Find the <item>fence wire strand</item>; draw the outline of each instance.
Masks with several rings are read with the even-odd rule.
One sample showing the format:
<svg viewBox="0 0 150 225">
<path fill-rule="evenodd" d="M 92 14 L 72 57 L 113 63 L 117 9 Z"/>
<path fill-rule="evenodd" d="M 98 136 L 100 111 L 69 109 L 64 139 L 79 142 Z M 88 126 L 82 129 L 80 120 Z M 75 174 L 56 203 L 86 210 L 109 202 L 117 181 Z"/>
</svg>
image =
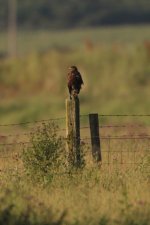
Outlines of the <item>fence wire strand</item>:
<svg viewBox="0 0 150 225">
<path fill-rule="evenodd" d="M 150 117 L 150 114 L 98 114 L 99 117 Z M 81 115 L 81 117 L 87 117 L 90 115 L 88 114 L 85 114 Z"/>
<path fill-rule="evenodd" d="M 56 118 L 52 119 L 53 118 L 45 120 L 34 121 L 30 121 L 18 123 L 3 124 L 0 124 L 0 127 L 6 127 L 9 126 L 7 127 L 12 126 L 17 126 L 29 124 L 42 123 L 46 122 L 53 121 L 65 120 L 65 118 Z"/>
<path fill-rule="evenodd" d="M 129 136 L 131 137 L 124 135 L 122 136 L 99 136 L 101 137 L 97 136 L 92 137 L 95 138 L 99 138 L 101 140 L 105 139 L 112 140 L 110 139 L 118 140 L 116 139 L 129 140 L 143 140 L 145 139 L 150 140 L 150 136 L 149 135 L 145 136 L 138 135 L 136 136 Z M 29 144 L 33 143 L 30 141 L 26 141 L 24 142 L 22 141 L 20 142 L 4 143 L 0 143 L 0 146 L 6 146 L 17 145 Z M 91 140 L 91 137 L 86 136 L 81 138 L 80 137 L 80 141 L 89 140 Z M 62 140 L 67 141 L 68 139 L 66 137 L 62 137 Z M 45 141 L 46 144 L 49 141 Z M 75 136 L 74 139 L 76 138 Z"/>
<path fill-rule="evenodd" d="M 121 157 L 119 162 L 116 163 L 121 164 L 143 164 L 141 163 L 136 162 L 136 153 L 140 153 L 140 149 L 132 149 L 132 151 L 126 150 L 128 149 L 120 150 L 113 150 L 111 147 L 111 140 L 150 140 L 150 134 L 138 134 L 130 135 L 132 134 L 120 135 L 112 135 L 104 134 L 106 135 L 95 136 L 95 138 L 99 138 L 101 140 L 106 140 L 108 141 L 108 145 L 106 149 L 105 148 L 100 151 L 105 154 L 107 154 L 107 162 L 102 162 L 102 164 L 109 164 L 107 165 L 114 164 L 114 163 L 111 158 L 113 153 L 120 154 L 120 158 Z M 21 133 L 10 134 L 4 135 L 6 134 L 0 134 L 0 140 L 4 142 L 5 143 L 0 142 L 0 146 L 27 146 L 32 147 L 33 143 L 30 140 L 30 138 L 25 141 L 18 140 L 14 142 L 15 141 L 5 142 L 6 137 L 7 138 L 15 137 L 19 137 L 30 136 L 36 134 L 36 129 L 35 131 L 31 129 L 30 130 L 29 132 Z M 65 118 L 54 118 L 56 119 L 51 119 L 35 121 L 29 121 L 20 123 L 4 124 L 0 124 L 0 127 L 7 127 L 23 125 L 29 124 L 44 123 L 52 121 L 58 121 L 65 120 Z M 99 128 L 101 129 L 110 128 L 145 128 L 145 125 L 137 124 L 109 124 L 105 125 L 100 125 Z M 150 115 L 150 114 L 121 114 L 123 115 L 115 114 L 110 115 L 106 114 L 99 114 L 99 118 L 102 117 L 149 117 Z M 123 153 L 129 153 L 129 152 L 134 154 L 133 157 L 133 162 L 124 162 Z M 79 138 L 81 143 L 86 145 L 90 144 L 91 140 L 91 136 L 84 136 L 81 138 Z M 2 155 L 1 154 L 0 159 L 6 159 L 11 158 L 10 153 L 11 152 L 7 152 L 8 156 Z M 149 145 L 145 150 L 143 149 L 144 154 L 147 153 L 147 155 L 150 151 Z M 89 129 L 90 131 L 90 126 L 81 126 L 80 130 Z M 62 140 L 67 141 L 68 139 L 63 134 L 62 139 Z M 62 129 L 58 129 L 57 132 L 64 131 L 67 129 L 63 128 Z M 81 115 L 81 117 L 79 118 L 90 116 L 88 115 Z M 47 141 L 44 142 L 47 143 Z M 3 152 L 0 153 L 3 154 Z"/>
</svg>

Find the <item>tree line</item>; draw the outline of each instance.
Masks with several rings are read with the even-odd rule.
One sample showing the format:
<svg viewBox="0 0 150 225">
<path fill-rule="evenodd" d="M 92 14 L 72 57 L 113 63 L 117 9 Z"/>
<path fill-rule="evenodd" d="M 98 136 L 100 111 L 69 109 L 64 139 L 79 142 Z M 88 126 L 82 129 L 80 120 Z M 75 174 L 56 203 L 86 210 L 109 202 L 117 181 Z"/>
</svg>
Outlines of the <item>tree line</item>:
<svg viewBox="0 0 150 225">
<path fill-rule="evenodd" d="M 18 24 L 20 28 L 55 28 L 63 28 L 84 27 L 104 25 L 129 24 L 146 23 L 150 23 L 150 4 L 149 0 L 82 0 L 38 0 L 17 0 L 17 18 Z M 8 14 L 8 0 L 0 0 L 0 28 L 4 30 L 7 26 Z"/>
</svg>

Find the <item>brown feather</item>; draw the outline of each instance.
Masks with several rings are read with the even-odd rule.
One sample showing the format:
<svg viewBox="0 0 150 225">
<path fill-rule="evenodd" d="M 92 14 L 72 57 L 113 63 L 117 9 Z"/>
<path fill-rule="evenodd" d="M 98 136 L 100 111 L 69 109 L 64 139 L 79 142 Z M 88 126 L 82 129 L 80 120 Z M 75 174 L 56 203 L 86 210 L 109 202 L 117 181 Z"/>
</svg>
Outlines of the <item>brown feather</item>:
<svg viewBox="0 0 150 225">
<path fill-rule="evenodd" d="M 67 76 L 67 82 L 70 95 L 71 95 L 73 90 L 78 94 L 79 94 L 81 87 L 83 84 L 83 80 L 81 75 L 75 66 L 71 66 L 73 67 L 70 67 L 70 70 Z"/>
</svg>

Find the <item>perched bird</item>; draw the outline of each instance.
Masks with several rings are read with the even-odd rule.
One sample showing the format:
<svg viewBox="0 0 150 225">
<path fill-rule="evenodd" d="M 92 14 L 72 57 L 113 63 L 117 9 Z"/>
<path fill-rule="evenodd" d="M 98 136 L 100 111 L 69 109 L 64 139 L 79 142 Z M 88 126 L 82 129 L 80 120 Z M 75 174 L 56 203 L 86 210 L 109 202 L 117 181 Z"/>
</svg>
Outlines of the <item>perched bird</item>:
<svg viewBox="0 0 150 225">
<path fill-rule="evenodd" d="M 71 96 L 77 96 L 79 94 L 81 87 L 84 83 L 83 82 L 82 77 L 76 66 L 71 66 L 70 68 L 69 66 L 69 71 L 67 75 L 67 83 L 70 96 L 70 99 L 72 98 Z"/>
</svg>

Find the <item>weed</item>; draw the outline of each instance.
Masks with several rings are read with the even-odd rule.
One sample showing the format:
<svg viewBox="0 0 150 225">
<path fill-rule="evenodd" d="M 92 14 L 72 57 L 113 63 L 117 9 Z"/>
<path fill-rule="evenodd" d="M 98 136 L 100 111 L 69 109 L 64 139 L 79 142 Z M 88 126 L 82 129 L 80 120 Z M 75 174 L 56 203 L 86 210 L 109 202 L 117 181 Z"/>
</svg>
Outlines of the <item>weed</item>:
<svg viewBox="0 0 150 225">
<path fill-rule="evenodd" d="M 30 140 L 31 144 L 32 145 L 25 148 L 22 156 L 24 165 L 27 172 L 30 175 L 35 179 L 39 180 L 43 180 L 44 182 L 52 179 L 54 175 L 54 173 L 58 171 L 62 164 L 62 155 L 64 148 L 63 141 L 61 137 L 57 136 L 57 132 L 58 128 L 54 123 L 50 123 L 46 124 L 43 123 L 42 127 L 39 127 L 31 137 Z"/>
</svg>

